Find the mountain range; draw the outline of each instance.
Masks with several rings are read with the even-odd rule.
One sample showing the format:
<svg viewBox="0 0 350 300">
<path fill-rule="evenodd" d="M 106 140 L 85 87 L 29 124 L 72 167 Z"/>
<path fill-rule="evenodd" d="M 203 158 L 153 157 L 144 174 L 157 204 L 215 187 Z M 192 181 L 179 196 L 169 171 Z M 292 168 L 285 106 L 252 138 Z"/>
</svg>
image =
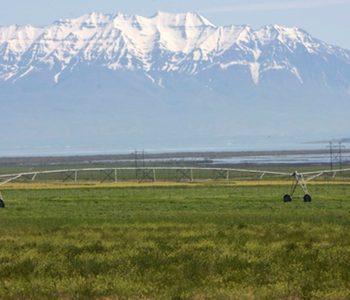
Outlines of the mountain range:
<svg viewBox="0 0 350 300">
<path fill-rule="evenodd" d="M 325 43 L 299 28 L 270 25 L 255 29 L 247 25 L 237 26 L 216 26 L 198 13 L 173 14 L 160 12 L 149 18 L 131 15 L 91 13 L 75 19 L 58 20 L 46 27 L 16 26 L 0 27 L 0 81 L 1 139 L 3 143 L 0 153 L 10 152 L 15 148 L 33 152 L 61 147 L 109 150 L 131 149 L 137 147 L 186 149 L 190 148 L 231 146 L 239 148 L 257 145 L 273 146 L 279 139 L 294 142 L 346 135 L 350 124 L 348 116 L 350 105 L 350 51 Z"/>
</svg>

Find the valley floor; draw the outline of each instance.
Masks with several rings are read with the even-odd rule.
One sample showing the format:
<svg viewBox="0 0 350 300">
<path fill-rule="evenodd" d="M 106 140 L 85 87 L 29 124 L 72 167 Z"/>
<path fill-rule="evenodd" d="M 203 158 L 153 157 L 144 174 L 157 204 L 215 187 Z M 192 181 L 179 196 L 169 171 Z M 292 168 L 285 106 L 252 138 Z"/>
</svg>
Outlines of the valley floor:
<svg viewBox="0 0 350 300">
<path fill-rule="evenodd" d="M 0 299 L 241 299 L 350 299 L 350 188 L 346 185 L 316 185 L 309 187 L 315 199 L 312 203 L 303 203 L 299 194 L 292 203 L 285 204 L 280 199 L 289 187 L 282 185 L 266 186 L 202 185 L 168 185 L 159 186 L 147 185 L 136 186 L 67 188 L 13 188 L 3 191 L 7 207 L 0 211 Z"/>
</svg>

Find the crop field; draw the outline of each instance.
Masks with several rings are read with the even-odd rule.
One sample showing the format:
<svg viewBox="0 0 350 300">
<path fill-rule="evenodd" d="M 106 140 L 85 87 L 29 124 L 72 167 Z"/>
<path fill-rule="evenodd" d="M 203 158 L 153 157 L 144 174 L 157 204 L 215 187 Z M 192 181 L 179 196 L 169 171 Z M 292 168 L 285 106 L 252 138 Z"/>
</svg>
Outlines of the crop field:
<svg viewBox="0 0 350 300">
<path fill-rule="evenodd" d="M 6 203 L 6 208 L 0 210 L 0 299 L 350 299 L 350 186 L 342 183 L 332 184 L 319 183 L 309 187 L 314 199 L 312 203 L 303 203 L 299 193 L 291 203 L 283 203 L 281 199 L 289 187 L 286 182 L 257 184 L 240 182 L 228 184 L 205 183 L 195 184 L 178 183 L 106 184 L 98 187 L 91 185 L 48 184 L 44 185 L 19 183 L 13 184 L 2 190 Z"/>
</svg>

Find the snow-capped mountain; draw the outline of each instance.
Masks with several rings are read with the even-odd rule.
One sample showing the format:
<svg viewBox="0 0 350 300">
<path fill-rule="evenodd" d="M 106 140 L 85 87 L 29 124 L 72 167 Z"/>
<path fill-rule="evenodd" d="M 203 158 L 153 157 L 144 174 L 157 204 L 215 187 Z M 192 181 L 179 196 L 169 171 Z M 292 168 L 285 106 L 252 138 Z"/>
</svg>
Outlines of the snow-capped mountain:
<svg viewBox="0 0 350 300">
<path fill-rule="evenodd" d="M 257 85 L 261 78 L 270 72 L 284 70 L 301 83 L 308 79 L 308 69 L 317 67 L 313 65 L 305 67 L 304 62 L 306 58 L 319 60 L 320 67 L 332 64 L 336 61 L 340 64 L 350 65 L 350 51 L 329 45 L 312 37 L 302 29 L 277 26 L 268 26 L 255 30 L 248 26 L 216 26 L 201 16 L 195 13 L 178 14 L 158 13 L 150 18 L 120 14 L 102 14 L 92 13 L 76 19 L 55 21 L 51 26 L 39 28 L 28 26 L 0 27 L 0 80 L 13 82 L 43 71 L 49 71 L 53 81 L 58 83 L 63 74 L 72 72 L 81 66 L 97 65 L 110 70 L 120 70 L 141 71 L 151 79 L 160 80 L 163 73 L 181 73 L 191 75 L 206 73 L 213 69 L 226 70 L 233 68 L 242 67 L 249 71 L 252 81 Z M 332 75 L 324 68 L 324 79 Z"/>
<path fill-rule="evenodd" d="M 81 139 L 103 142 L 113 136 L 119 136 L 124 145 L 130 145 L 143 129 L 142 139 L 156 134 L 161 145 L 165 139 L 159 136 L 179 135 L 177 143 L 183 143 L 183 135 L 179 134 L 178 122 L 191 142 L 194 135 L 204 140 L 219 136 L 226 141 L 236 134 L 249 135 L 247 128 L 254 127 L 254 135 L 288 135 L 301 134 L 305 131 L 294 124 L 296 117 L 302 125 L 315 130 L 321 136 L 324 132 L 318 127 L 330 118 L 337 119 L 339 123 L 328 128 L 330 133 L 350 125 L 341 117 L 350 107 L 350 51 L 323 42 L 299 28 L 270 25 L 257 29 L 246 26 L 216 26 L 197 13 L 172 14 L 160 12 L 150 18 L 120 14 L 104 14 L 92 13 L 75 19 L 59 20 L 46 27 L 20 26 L 0 27 L 0 108 L 2 112 L 1 128 L 11 125 L 7 140 L 17 143 L 20 134 L 30 141 L 50 138 L 51 142 L 60 139 L 70 143 L 76 140 L 69 128 L 78 128 L 76 134 Z M 45 128 L 36 135 L 37 128 Z"/>
</svg>

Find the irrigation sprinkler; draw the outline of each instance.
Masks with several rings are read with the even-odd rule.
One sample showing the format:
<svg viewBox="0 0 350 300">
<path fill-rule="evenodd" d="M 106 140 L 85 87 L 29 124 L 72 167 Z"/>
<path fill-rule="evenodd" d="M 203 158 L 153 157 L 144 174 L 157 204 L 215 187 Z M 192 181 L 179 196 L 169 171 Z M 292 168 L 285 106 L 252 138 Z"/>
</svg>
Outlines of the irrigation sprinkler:
<svg viewBox="0 0 350 300">
<path fill-rule="evenodd" d="M 22 179 L 23 180 L 28 178 L 32 181 L 36 180 L 38 175 L 50 175 L 54 174 L 60 176 L 64 182 L 70 181 L 76 183 L 82 174 L 91 172 L 95 172 L 99 173 L 102 182 L 108 181 L 115 182 L 119 181 L 118 174 L 124 171 L 135 172 L 137 178 L 140 182 L 145 181 L 155 181 L 160 179 L 158 171 L 173 171 L 178 182 L 187 181 L 192 182 L 196 181 L 195 174 L 201 171 L 214 174 L 213 180 L 217 180 L 225 178 L 229 180 L 234 178 L 229 174 L 238 173 L 253 174 L 257 180 L 261 180 L 268 175 L 288 178 L 292 178 L 293 182 L 290 192 L 283 196 L 283 201 L 287 203 L 292 201 L 297 188 L 300 187 L 304 193 L 303 198 L 304 202 L 311 202 L 312 198 L 309 192 L 307 184 L 311 181 L 321 176 L 329 174 L 335 176 L 339 173 L 350 171 L 350 169 L 324 170 L 309 172 L 300 172 L 296 171 L 292 173 L 284 172 L 278 172 L 262 170 L 239 169 L 231 168 L 216 168 L 194 167 L 137 167 L 111 168 L 92 168 L 70 169 L 27 172 L 14 174 L 6 174 L 0 175 L 0 186 Z M 0 193 L 0 209 L 5 207 L 4 199 Z"/>
<path fill-rule="evenodd" d="M 5 204 L 4 199 L 0 191 L 0 209 L 5 208 Z"/>
</svg>

